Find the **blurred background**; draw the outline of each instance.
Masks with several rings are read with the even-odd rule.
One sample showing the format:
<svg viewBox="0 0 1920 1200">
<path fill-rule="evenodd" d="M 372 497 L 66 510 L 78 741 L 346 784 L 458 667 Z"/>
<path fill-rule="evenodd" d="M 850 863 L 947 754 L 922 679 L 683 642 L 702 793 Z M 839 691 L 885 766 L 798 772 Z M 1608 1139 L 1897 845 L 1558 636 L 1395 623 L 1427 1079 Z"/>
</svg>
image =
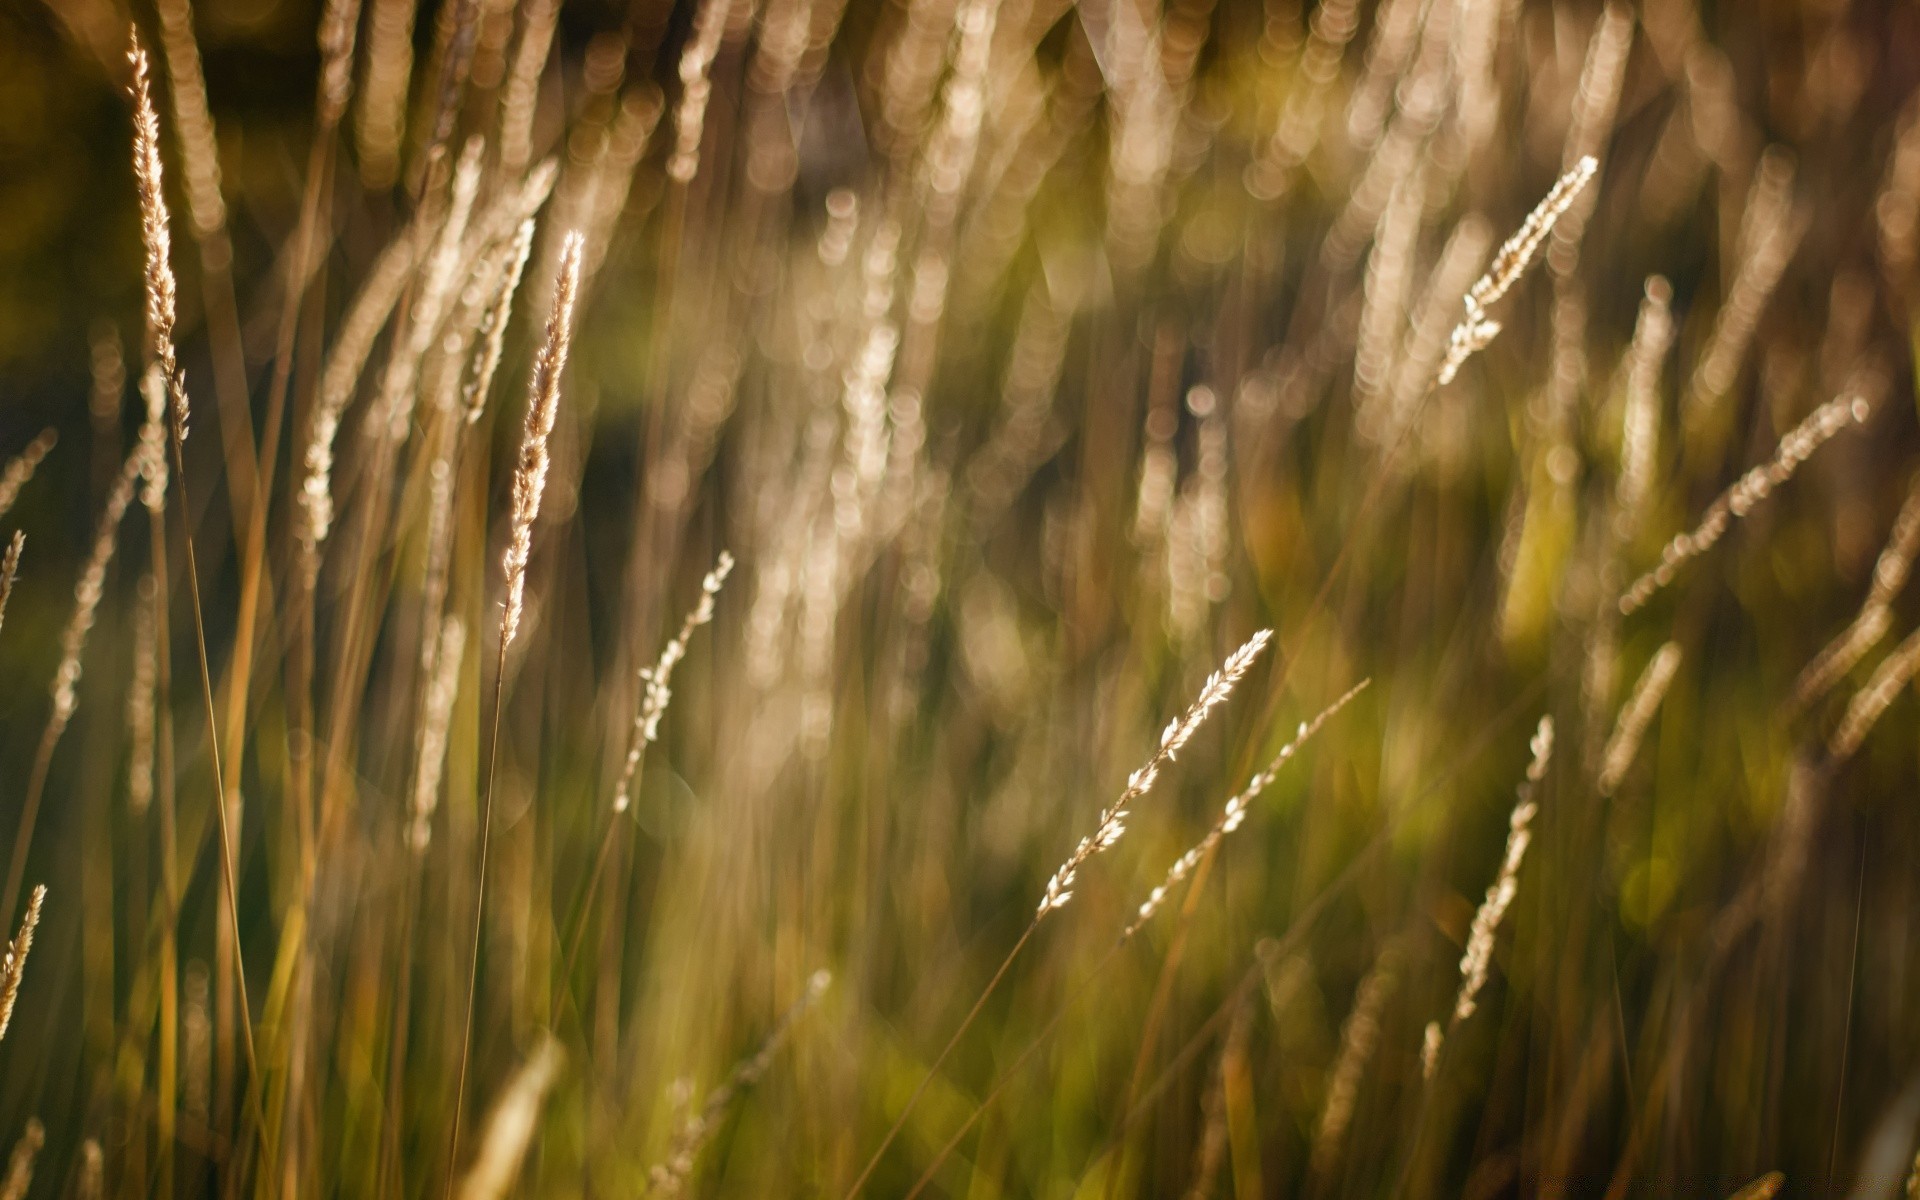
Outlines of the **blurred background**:
<svg viewBox="0 0 1920 1200">
<path fill-rule="evenodd" d="M 1920 281 L 1920 8 L 1890 0 L 1270 0 L 163 0 L 12 0 L 0 5 L 0 456 L 38 460 L 0 522 L 27 539 L 0 640 L 0 830 L 10 936 L 33 883 L 49 891 L 0 1056 L 0 1145 L 18 1145 L 0 1195 L 1357 1195 L 1911 1195 L 1920 1139 L 1920 742 L 1913 299 Z M 172 476 L 142 451 L 149 362 L 128 27 L 151 54 L 192 432 Z M 569 230 L 583 235 L 577 307 L 518 637 L 499 634 L 513 474 Z M 1599 164 L 1491 316 L 1500 332 L 1439 385 L 1464 297 L 1508 237 L 1585 154 Z M 1070 903 L 1033 915 L 1057 869 L 1146 763 L 1159 768 L 1117 843 L 1079 865 Z M 1266 628 L 1274 637 L 1175 757 L 1155 748 L 1230 653 Z M 1221 808 L 1321 710 L 1368 679 L 1228 825 Z M 227 904 L 216 797 L 226 797 L 235 904 Z"/>
</svg>

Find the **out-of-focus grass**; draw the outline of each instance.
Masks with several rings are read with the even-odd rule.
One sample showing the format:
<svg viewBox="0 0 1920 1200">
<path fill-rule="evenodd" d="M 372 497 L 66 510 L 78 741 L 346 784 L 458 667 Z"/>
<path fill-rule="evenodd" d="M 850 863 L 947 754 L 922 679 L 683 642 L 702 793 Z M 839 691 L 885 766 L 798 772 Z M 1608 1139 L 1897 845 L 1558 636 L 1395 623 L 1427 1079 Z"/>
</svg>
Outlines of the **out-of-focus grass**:
<svg viewBox="0 0 1920 1200">
<path fill-rule="evenodd" d="M 316 128 L 320 11 L 207 0 L 193 13 L 218 139 L 240 340 L 209 318 L 167 59 L 149 7 L 65 0 L 0 13 L 0 454 L 55 426 L 61 441 L 3 521 L 29 538 L 0 643 L 0 830 L 19 815 L 91 526 L 143 416 L 139 231 L 122 86 L 129 19 L 154 49 L 194 433 L 164 521 L 127 520 L 25 861 L 51 894 L 0 1060 L 0 1142 L 45 1122 L 30 1195 L 89 1193 L 89 1141 L 113 1195 L 475 1193 L 494 1153 L 514 1194 L 848 1195 L 970 1195 L 1725 1194 L 1777 1168 L 1790 1194 L 1889 1194 L 1916 1151 L 1914 703 L 1903 675 L 1855 753 L 1832 739 L 1916 619 L 1902 585 L 1882 636 L 1825 696 L 1796 709 L 1795 680 L 1859 611 L 1915 469 L 1910 331 L 1920 156 L 1910 101 L 1920 30 L 1899 5 L 1619 8 L 1627 53 L 1609 106 L 1592 3 L 934 0 L 562 5 L 550 55 L 530 55 L 533 153 L 558 165 L 485 416 L 464 434 L 435 410 L 435 381 L 471 372 L 451 321 L 423 331 L 415 419 L 389 444 L 365 420 L 434 286 L 414 272 L 361 377 L 338 440 L 334 524 L 308 606 L 299 553 L 317 379 L 371 263 L 416 220 L 440 229 L 461 145 L 482 138 L 481 214 L 527 177 L 498 163 L 515 65 L 546 4 L 426 3 L 414 19 L 400 181 L 368 186 L 367 80 L 408 0 L 365 0 L 340 127 Z M 1445 387 L 1425 387 L 1419 319 L 1461 316 L 1434 268 L 1464 219 L 1504 239 L 1579 152 L 1601 169 L 1563 239 L 1491 313 L 1504 330 Z M 586 233 L 587 267 L 520 632 L 496 673 L 508 486 L 562 233 Z M 1612 601 L 1816 405 L 1858 389 L 1873 405 L 1630 616 Z M 1274 644 L 1133 810 L 1125 839 L 1080 867 L 1071 903 L 1029 927 L 1046 882 L 1228 651 L 1268 627 Z M 1476 1013 L 1450 1026 L 1465 939 L 1499 862 L 1532 731 L 1549 714 L 1559 734 Z M 1629 339 L 1651 274 L 1672 281 L 1674 344 L 1653 374 L 1658 436 L 1644 511 L 1620 524 Z M 1300 725 L 1363 677 L 1373 684 L 1313 739 L 1136 937 L 1115 945 L 1151 888 Z M 613 808 L 644 679 L 722 548 L 740 561 L 686 655 L 626 813 Z M 235 923 L 226 915 L 183 537 L 192 525 L 220 731 L 239 740 Z M 166 568 L 154 804 L 131 807 L 139 586 Z M 427 844 L 406 844 L 442 612 L 466 630 Z M 1601 794 L 1598 755 L 1645 664 L 1670 640 L 1681 663 L 1617 789 Z M 235 451 L 276 463 L 260 573 L 250 582 L 229 470 Z M 258 431 L 284 366 L 290 409 L 275 445 L 227 447 L 215 366 L 238 367 Z M 1696 365 L 1747 316 L 1753 330 L 1725 396 L 1694 398 Z M 303 201 L 323 196 L 323 269 L 287 309 Z M 261 598 L 242 725 L 227 716 L 248 587 Z M 1356 995 L 1390 946 L 1369 1052 L 1354 1058 Z M 1739 290 L 1769 238 L 1793 245 L 1776 287 Z M 1322 1133 L 1341 1055 L 1358 1064 L 1345 1126 Z M 1784 217 L 1756 196 L 1763 162 L 1792 164 Z M 504 232 L 449 258 L 458 296 Z M 250 1013 L 222 969 L 221 929 L 235 927 Z M 1427 1023 L 1446 1028 L 1435 1074 L 1421 1073 Z"/>
</svg>

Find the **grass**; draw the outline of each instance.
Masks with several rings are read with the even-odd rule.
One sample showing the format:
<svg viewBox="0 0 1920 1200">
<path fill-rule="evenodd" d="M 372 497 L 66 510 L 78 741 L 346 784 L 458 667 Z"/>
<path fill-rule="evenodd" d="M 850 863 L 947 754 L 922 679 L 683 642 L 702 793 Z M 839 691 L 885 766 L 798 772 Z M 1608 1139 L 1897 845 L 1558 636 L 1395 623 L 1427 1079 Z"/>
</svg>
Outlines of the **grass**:
<svg viewBox="0 0 1920 1200">
<path fill-rule="evenodd" d="M 1896 6 L 1763 10 L 1652 1 L 824 0 L 221 3 L 44 0 L 0 15 L 0 162 L 28 167 L 0 198 L 0 498 L 4 534 L 0 788 L 10 946 L 0 977 L 0 1196 L 1390 1196 L 1898 1194 L 1920 1150 L 1914 679 L 1920 669 L 1912 306 L 1920 280 L 1919 36 Z"/>
</svg>

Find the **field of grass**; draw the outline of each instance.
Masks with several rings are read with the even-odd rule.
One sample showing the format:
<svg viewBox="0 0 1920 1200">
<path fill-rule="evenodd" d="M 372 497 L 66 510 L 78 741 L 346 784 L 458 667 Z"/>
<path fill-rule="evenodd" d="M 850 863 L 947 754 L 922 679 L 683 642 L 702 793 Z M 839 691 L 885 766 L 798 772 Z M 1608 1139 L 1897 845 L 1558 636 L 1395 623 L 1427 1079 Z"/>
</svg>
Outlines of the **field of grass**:
<svg viewBox="0 0 1920 1200">
<path fill-rule="evenodd" d="M 1899 0 L 15 0 L 0 9 L 0 537 L 15 539 L 0 569 L 0 937 L 0 1197 L 1088 1197 L 1906 1196 L 1920 1195 L 1920 588 L 1920 447 L 1912 350 L 1920 339 L 1920 14 Z"/>
</svg>

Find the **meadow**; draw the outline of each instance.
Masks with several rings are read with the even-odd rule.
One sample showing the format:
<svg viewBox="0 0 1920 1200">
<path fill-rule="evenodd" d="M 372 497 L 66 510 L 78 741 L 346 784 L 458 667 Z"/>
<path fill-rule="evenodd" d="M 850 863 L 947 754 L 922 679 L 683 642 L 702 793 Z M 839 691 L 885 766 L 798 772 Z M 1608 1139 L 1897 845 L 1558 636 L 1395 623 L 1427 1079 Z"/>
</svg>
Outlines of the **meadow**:
<svg viewBox="0 0 1920 1200">
<path fill-rule="evenodd" d="M 1920 544 L 1920 14 L 1890 0 L 15 0 L 0 7 L 0 464 L 0 917 L 0 1199 L 205 1196 L 1409 1197 L 1920 1196 L 1920 601 L 1908 585 Z"/>
</svg>

